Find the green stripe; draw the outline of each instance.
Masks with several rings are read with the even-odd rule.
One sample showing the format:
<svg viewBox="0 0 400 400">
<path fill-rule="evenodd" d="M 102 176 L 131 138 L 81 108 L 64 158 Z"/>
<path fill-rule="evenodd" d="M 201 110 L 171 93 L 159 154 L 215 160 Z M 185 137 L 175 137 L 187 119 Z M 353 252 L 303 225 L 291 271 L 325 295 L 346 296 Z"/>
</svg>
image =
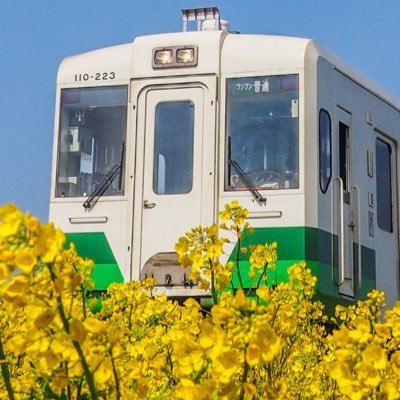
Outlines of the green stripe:
<svg viewBox="0 0 400 400">
<path fill-rule="evenodd" d="M 95 265 L 94 270 L 91 277 L 94 283 L 94 290 L 105 290 L 112 282 L 123 282 L 124 280 L 109 244 L 103 232 L 94 232 L 90 233 L 66 233 L 67 240 L 66 245 L 69 246 L 69 243 L 74 243 L 79 255 L 84 258 L 89 258 L 93 260 Z"/>
<path fill-rule="evenodd" d="M 321 299 L 327 304 L 341 302 L 337 286 L 333 279 L 337 282 L 338 266 L 338 237 L 318 228 L 301 227 L 283 227 L 279 228 L 255 228 L 251 236 L 248 231 L 244 232 L 241 245 L 247 247 L 253 245 L 278 242 L 278 259 L 275 270 L 269 272 L 269 280 L 274 283 L 287 282 L 287 268 L 295 263 L 305 261 L 318 280 L 317 287 L 317 297 Z M 355 292 L 355 300 L 365 297 L 369 291 L 376 287 L 376 278 L 375 251 L 362 245 L 361 249 L 362 263 L 362 286 L 360 290 Z M 249 265 L 249 251 L 240 257 L 240 268 L 243 276 L 247 276 Z M 358 246 L 353 243 L 354 265 L 357 265 Z M 251 287 L 255 282 L 246 278 L 243 283 L 245 287 Z M 236 245 L 229 259 L 234 262 L 237 249 Z M 237 288 L 239 284 L 237 276 L 234 276 L 234 284 Z"/>
</svg>

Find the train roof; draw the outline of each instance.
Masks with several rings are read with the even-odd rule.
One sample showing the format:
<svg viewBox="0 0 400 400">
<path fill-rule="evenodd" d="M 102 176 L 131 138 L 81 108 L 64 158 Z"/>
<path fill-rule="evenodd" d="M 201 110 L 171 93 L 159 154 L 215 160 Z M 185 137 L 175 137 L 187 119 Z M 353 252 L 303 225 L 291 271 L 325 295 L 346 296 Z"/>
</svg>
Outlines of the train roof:
<svg viewBox="0 0 400 400">
<path fill-rule="evenodd" d="M 307 61 L 316 62 L 320 56 L 327 60 L 334 69 L 382 99 L 395 108 L 400 110 L 400 100 L 390 94 L 320 45 L 314 40 L 310 39 L 272 35 L 250 34 L 238 34 L 220 30 L 214 31 L 195 31 L 139 36 L 131 43 L 96 50 L 65 58 L 60 65 L 57 82 L 61 84 L 69 84 L 74 82 L 74 76 L 79 73 L 94 79 L 97 73 L 118 71 L 117 78 L 114 82 L 101 82 L 105 84 L 114 84 L 119 81 L 126 82 L 133 79 L 189 75 L 214 74 L 219 73 L 225 75 L 238 73 L 261 73 L 268 64 L 268 71 L 283 72 L 290 70 L 302 69 Z M 175 68 L 155 70 L 152 66 L 153 49 L 177 45 L 182 46 L 196 45 L 198 49 L 198 62 L 195 67 Z"/>
</svg>

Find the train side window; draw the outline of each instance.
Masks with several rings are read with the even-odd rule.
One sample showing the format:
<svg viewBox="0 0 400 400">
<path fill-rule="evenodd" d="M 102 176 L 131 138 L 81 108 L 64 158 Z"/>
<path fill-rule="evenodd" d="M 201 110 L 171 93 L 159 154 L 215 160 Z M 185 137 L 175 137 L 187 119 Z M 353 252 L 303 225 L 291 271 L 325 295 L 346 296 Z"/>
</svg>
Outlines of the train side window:
<svg viewBox="0 0 400 400">
<path fill-rule="evenodd" d="M 78 197 L 89 196 L 98 187 L 107 183 L 102 196 L 123 195 L 123 177 L 121 165 L 124 157 L 124 146 L 126 135 L 127 95 L 128 91 L 127 86 L 113 86 L 109 87 L 76 88 L 61 89 L 60 120 L 56 185 L 56 197 Z"/>
<path fill-rule="evenodd" d="M 327 189 L 328 189 L 332 174 L 332 168 L 331 135 L 331 119 L 329 113 L 325 110 L 321 108 L 319 115 L 319 172 L 320 188 L 322 193 L 326 193 Z"/>
<path fill-rule="evenodd" d="M 183 194 L 188 193 L 192 190 L 193 178 L 193 156 L 194 134 L 194 105 L 192 101 L 186 100 L 182 101 L 173 101 L 160 103 L 156 106 L 155 115 L 155 129 L 154 148 L 153 171 L 153 189 L 154 193 L 163 195 L 174 194 Z"/>
<path fill-rule="evenodd" d="M 377 217 L 378 227 L 383 230 L 389 232 L 393 232 L 392 201 L 392 150 L 390 145 L 377 137 L 376 142 L 376 177 L 377 207 Z"/>
</svg>

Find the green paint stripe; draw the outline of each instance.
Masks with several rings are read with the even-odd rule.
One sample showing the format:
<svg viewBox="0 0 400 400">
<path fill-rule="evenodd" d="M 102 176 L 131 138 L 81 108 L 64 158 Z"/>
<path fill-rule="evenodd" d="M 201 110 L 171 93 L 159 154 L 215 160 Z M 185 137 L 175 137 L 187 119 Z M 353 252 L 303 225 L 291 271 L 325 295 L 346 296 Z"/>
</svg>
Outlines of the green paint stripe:
<svg viewBox="0 0 400 400">
<path fill-rule="evenodd" d="M 280 260 L 293 259 L 305 259 L 305 227 L 286 227 L 284 228 L 255 228 L 253 234 L 249 235 L 248 231 L 244 232 L 242 240 L 242 246 L 246 247 L 252 245 L 276 242 L 278 243 L 278 255 Z"/>
<path fill-rule="evenodd" d="M 95 265 L 91 277 L 94 283 L 94 290 L 105 290 L 112 282 L 124 282 L 123 276 L 116 261 L 108 242 L 103 232 L 93 232 L 89 233 L 66 233 L 67 240 L 66 246 L 73 242 L 79 255 L 84 258 L 89 258 L 93 260 Z"/>
<path fill-rule="evenodd" d="M 281 228 L 255 228 L 252 235 L 247 231 L 244 231 L 241 246 L 246 247 L 253 245 L 278 242 L 278 260 L 284 260 L 293 259 L 314 261 L 324 263 L 328 265 L 337 264 L 338 242 L 337 236 L 316 228 L 302 227 L 285 227 Z M 363 273 L 371 279 L 375 279 L 375 251 L 362 245 L 362 257 Z M 243 259 L 248 260 L 249 252 Z M 232 253 L 235 254 L 237 246 Z M 234 257 L 232 254 L 231 258 L 233 261 Z"/>
<path fill-rule="evenodd" d="M 287 267 L 301 261 L 305 261 L 307 265 L 311 268 L 313 273 L 318 279 L 318 291 L 324 294 L 337 298 L 338 296 L 338 287 L 333 281 L 332 276 L 336 276 L 338 272 L 338 240 L 337 236 L 316 228 L 302 227 L 283 227 L 279 228 L 254 228 L 254 232 L 250 235 L 248 231 L 244 232 L 241 241 L 241 247 L 248 247 L 252 245 L 278 242 L 278 255 L 277 270 L 269 273 L 271 280 L 275 275 L 278 282 L 287 281 Z M 376 268 L 375 251 L 362 245 L 361 247 L 362 267 L 362 288 L 356 295 L 356 299 L 365 296 L 376 284 Z M 242 275 L 246 277 L 249 266 L 249 261 L 250 251 L 245 254 L 241 255 L 240 267 L 243 271 Z M 231 262 L 235 260 L 237 247 L 236 245 L 230 257 Z M 234 276 L 234 285 L 238 286 L 238 279 Z M 246 285 L 250 286 L 254 281 L 248 281 Z M 355 250 L 359 247 L 354 245 Z"/>
<path fill-rule="evenodd" d="M 67 244 L 69 245 L 70 241 L 74 243 L 77 249 L 80 256 L 85 257 L 91 258 L 95 263 L 101 263 L 105 264 L 112 263 L 116 263 L 116 261 L 104 233 L 102 232 L 93 232 L 89 233 L 67 233 Z"/>
</svg>

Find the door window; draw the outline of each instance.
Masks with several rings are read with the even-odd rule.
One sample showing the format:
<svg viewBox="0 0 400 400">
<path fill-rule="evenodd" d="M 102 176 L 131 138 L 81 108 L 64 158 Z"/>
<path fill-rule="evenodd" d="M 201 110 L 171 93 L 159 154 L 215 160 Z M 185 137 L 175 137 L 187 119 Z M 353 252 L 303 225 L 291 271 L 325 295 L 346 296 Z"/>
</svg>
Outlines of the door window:
<svg viewBox="0 0 400 400">
<path fill-rule="evenodd" d="M 156 106 L 155 115 L 155 135 L 154 148 L 153 171 L 153 190 L 155 194 L 163 195 L 174 194 L 183 194 L 188 193 L 192 190 L 193 182 L 193 154 L 194 132 L 194 106 L 192 101 L 186 100 L 182 101 L 161 102 Z"/>
</svg>

